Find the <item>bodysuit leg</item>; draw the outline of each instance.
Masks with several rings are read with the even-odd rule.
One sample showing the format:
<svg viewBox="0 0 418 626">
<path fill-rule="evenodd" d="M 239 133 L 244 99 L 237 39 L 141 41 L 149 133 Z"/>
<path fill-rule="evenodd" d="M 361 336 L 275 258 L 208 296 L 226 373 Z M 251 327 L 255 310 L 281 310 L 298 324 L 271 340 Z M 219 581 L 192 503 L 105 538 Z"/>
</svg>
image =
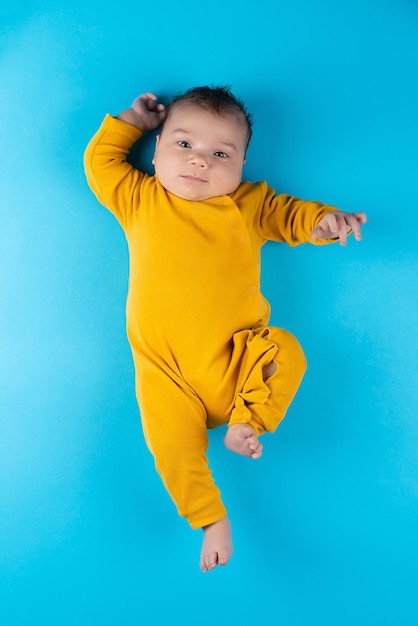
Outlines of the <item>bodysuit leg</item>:
<svg viewBox="0 0 418 626">
<path fill-rule="evenodd" d="M 180 515 L 186 518 L 193 528 L 203 527 L 224 517 L 226 513 L 219 491 L 214 482 L 206 454 L 208 445 L 206 414 L 204 405 L 192 389 L 179 377 L 175 375 L 170 376 L 164 371 L 154 366 L 145 368 L 141 362 L 137 370 L 137 391 L 144 434 L 148 446 L 154 457 L 157 470 Z"/>
<path fill-rule="evenodd" d="M 228 425 L 239 423 L 248 423 L 252 425 L 258 435 L 268 432 L 273 432 L 284 417 L 297 391 L 306 369 L 306 359 L 301 347 L 295 337 L 289 332 L 279 328 L 269 326 L 250 330 L 240 331 L 234 335 L 234 343 L 233 364 L 238 370 L 235 401 Z M 263 376 L 263 368 L 273 361 L 277 364 L 276 372 L 264 381 Z"/>
</svg>

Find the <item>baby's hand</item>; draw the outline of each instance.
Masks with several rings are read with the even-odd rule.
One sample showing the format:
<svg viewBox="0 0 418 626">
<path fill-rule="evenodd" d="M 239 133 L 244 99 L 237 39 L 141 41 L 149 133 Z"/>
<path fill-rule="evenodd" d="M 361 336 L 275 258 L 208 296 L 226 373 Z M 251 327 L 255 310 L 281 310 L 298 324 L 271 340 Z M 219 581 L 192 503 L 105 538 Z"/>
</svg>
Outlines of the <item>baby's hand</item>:
<svg viewBox="0 0 418 626">
<path fill-rule="evenodd" d="M 312 231 L 311 236 L 311 240 L 322 239 L 334 239 L 339 238 L 341 246 L 345 246 L 347 241 L 347 234 L 352 231 L 356 240 L 361 241 L 361 231 L 360 227 L 367 222 L 366 214 L 362 212 L 354 213 L 355 214 L 337 211 L 333 211 L 326 214 Z"/>
<path fill-rule="evenodd" d="M 157 104 L 157 95 L 148 92 L 141 95 L 132 103 L 131 108 L 138 116 L 142 121 L 145 126 L 144 130 L 151 130 L 159 126 L 165 117 L 165 108 L 163 104 Z"/>
<path fill-rule="evenodd" d="M 158 127 L 165 118 L 166 114 L 164 104 L 157 104 L 157 97 L 154 93 L 147 92 L 136 98 L 129 109 L 119 114 L 117 118 L 122 120 L 135 126 L 143 132 L 151 130 Z"/>
</svg>

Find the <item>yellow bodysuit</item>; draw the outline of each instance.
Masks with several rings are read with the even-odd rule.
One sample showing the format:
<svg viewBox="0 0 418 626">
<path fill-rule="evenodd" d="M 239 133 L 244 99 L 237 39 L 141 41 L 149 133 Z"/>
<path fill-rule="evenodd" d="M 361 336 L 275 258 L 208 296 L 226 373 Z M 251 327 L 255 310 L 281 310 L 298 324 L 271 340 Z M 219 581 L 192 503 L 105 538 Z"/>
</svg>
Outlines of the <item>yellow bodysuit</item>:
<svg viewBox="0 0 418 626">
<path fill-rule="evenodd" d="M 224 518 L 226 511 L 207 462 L 207 429 L 223 424 L 250 423 L 258 434 L 276 430 L 297 390 L 305 370 L 305 357 L 296 339 L 289 332 L 268 325 L 270 307 L 260 291 L 260 249 L 267 240 L 286 242 L 290 245 L 311 241 L 310 232 L 327 212 L 335 209 L 317 202 L 306 202 L 284 194 L 277 195 L 265 182 L 241 184 L 233 194 L 197 202 L 187 201 L 167 192 L 155 177 L 140 172 L 125 160 L 129 150 L 142 134 L 137 128 L 108 115 L 86 150 L 85 166 L 88 182 L 99 201 L 115 215 L 124 230 L 129 247 L 130 273 L 127 303 L 127 331 L 135 366 L 137 395 L 146 442 L 155 459 L 156 467 L 179 512 L 196 529 Z M 262 369 L 274 360 L 278 367 L 275 373 L 264 382 Z"/>
</svg>

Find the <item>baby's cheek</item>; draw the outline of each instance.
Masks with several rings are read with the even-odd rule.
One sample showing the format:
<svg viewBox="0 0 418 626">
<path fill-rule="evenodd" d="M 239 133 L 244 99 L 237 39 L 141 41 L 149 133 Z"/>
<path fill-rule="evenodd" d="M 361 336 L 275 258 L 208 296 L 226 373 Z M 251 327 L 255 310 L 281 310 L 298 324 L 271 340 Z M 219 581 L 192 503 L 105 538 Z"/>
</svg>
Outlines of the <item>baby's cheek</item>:
<svg viewBox="0 0 418 626">
<path fill-rule="evenodd" d="M 223 174 L 223 185 L 230 190 L 226 193 L 232 193 L 239 185 L 242 179 L 242 170 L 235 169 Z"/>
</svg>

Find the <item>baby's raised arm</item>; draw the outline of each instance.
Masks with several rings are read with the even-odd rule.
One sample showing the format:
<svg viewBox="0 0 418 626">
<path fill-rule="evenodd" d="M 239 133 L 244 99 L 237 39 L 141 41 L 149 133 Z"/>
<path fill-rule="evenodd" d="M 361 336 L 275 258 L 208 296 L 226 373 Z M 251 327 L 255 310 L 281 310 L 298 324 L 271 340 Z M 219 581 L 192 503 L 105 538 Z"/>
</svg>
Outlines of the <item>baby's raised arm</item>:
<svg viewBox="0 0 418 626">
<path fill-rule="evenodd" d="M 135 99 L 130 108 L 121 112 L 115 117 L 136 127 L 143 132 L 151 130 L 158 127 L 162 123 L 165 118 L 165 106 L 162 104 L 157 104 L 157 96 L 150 92 L 146 92 Z"/>
<path fill-rule="evenodd" d="M 123 228 L 126 228 L 131 215 L 136 211 L 140 203 L 141 191 L 141 186 L 146 175 L 128 162 L 127 157 L 132 146 L 144 132 L 158 127 L 166 116 L 164 104 L 157 104 L 157 97 L 152 93 L 144 93 L 134 100 L 130 108 L 120 113 L 116 118 L 108 114 L 105 118 L 101 126 L 89 143 L 85 151 L 84 162 L 87 179 L 89 184 L 99 201 L 105 206 L 117 217 Z"/>
</svg>

